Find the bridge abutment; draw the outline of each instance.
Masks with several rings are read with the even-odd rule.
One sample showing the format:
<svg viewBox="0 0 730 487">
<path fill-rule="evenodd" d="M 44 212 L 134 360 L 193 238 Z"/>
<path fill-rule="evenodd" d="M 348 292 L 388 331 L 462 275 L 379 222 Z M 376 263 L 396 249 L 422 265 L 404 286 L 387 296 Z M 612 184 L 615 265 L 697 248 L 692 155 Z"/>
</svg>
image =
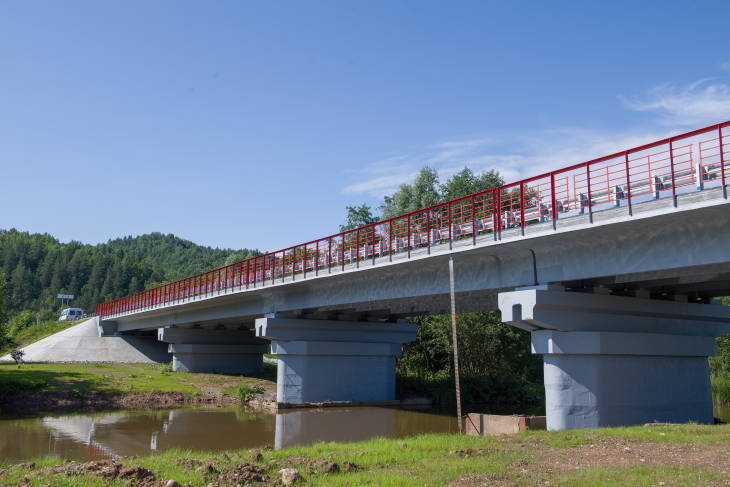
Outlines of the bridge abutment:
<svg viewBox="0 0 730 487">
<path fill-rule="evenodd" d="M 503 322 L 531 331 L 533 352 L 544 356 L 547 424 L 548 429 L 557 430 L 640 424 L 652 422 L 686 422 L 713 423 L 708 357 L 716 354 L 715 338 L 730 333 L 730 308 L 715 305 L 608 295 L 606 290 L 597 289 L 595 293 L 567 292 L 553 286 L 539 286 L 534 288 L 499 294 L 499 302 Z"/>
<path fill-rule="evenodd" d="M 263 354 L 268 351 L 268 341 L 256 337 L 253 330 L 245 329 L 228 330 L 223 327 L 218 327 L 213 329 L 165 327 L 158 329 L 158 340 L 169 343 L 168 352 L 173 354 L 173 371 L 180 372 L 215 373 L 240 374 L 261 373 L 263 369 Z"/>
<path fill-rule="evenodd" d="M 338 401 L 383 401 L 395 399 L 395 357 L 402 354 L 402 344 L 416 339 L 417 325 L 404 323 L 359 322 L 327 320 L 310 320 L 278 318 L 271 315 L 256 321 L 256 336 L 272 339 L 272 352 L 278 354 L 277 401 L 287 403 Z"/>
</svg>

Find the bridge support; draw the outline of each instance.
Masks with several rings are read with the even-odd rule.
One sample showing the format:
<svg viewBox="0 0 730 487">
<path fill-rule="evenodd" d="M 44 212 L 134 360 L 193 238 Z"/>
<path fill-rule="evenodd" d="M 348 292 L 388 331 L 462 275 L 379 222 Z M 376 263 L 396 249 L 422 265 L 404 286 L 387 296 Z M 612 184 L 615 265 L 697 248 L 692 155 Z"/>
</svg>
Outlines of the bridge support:
<svg viewBox="0 0 730 487">
<path fill-rule="evenodd" d="M 230 330 L 220 326 L 212 329 L 167 327 L 158 329 L 158 340 L 169 343 L 168 352 L 173 354 L 173 371 L 182 372 L 241 374 L 259 373 L 263 372 L 263 354 L 268 351 L 268 341 L 256 337 L 254 332 L 246 328 Z"/>
<path fill-rule="evenodd" d="M 593 289 L 591 293 L 567 292 L 555 286 L 538 286 L 534 288 L 499 294 L 499 305 L 504 323 L 531 331 L 533 352 L 544 356 L 547 424 L 548 430 L 557 430 L 640 424 L 654 422 L 686 422 L 713 423 L 713 416 L 708 357 L 716 354 L 715 338 L 730 333 L 730 308 L 714 305 L 609 295 L 607 289 Z"/>
<path fill-rule="evenodd" d="M 416 324 L 293 319 L 279 318 L 268 314 L 266 318 L 256 320 L 256 336 L 272 339 L 272 352 L 278 354 L 277 401 L 291 403 L 338 401 L 382 401 L 395 399 L 395 357 L 402 354 L 402 343 L 415 340 L 417 329 Z"/>
</svg>

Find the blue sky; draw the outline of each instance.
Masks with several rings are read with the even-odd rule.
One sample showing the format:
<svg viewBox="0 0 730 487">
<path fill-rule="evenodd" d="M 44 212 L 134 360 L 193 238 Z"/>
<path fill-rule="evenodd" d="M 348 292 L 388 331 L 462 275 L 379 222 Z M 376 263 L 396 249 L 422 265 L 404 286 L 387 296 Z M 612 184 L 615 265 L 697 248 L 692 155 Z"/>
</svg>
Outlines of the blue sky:
<svg viewBox="0 0 730 487">
<path fill-rule="evenodd" d="M 374 207 L 426 163 L 436 167 L 443 180 L 466 165 L 475 170 L 497 168 L 510 181 L 633 146 L 657 138 L 730 119 L 730 34 L 727 29 L 730 1 L 640 2 L 335 1 L 207 2 L 175 1 L 0 1 L 0 228 L 16 228 L 94 244 L 118 237 L 160 231 L 215 247 L 277 249 L 332 234 L 345 217 L 345 206 L 366 203 Z"/>
</svg>

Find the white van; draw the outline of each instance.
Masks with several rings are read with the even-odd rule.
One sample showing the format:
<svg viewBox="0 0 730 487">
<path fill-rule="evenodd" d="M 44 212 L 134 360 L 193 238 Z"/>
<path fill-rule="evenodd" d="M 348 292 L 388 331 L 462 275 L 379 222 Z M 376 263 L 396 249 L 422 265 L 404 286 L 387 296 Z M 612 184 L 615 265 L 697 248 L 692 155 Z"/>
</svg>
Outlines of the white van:
<svg viewBox="0 0 730 487">
<path fill-rule="evenodd" d="M 79 320 L 83 317 L 83 313 L 82 309 L 78 308 L 67 308 L 62 311 L 59 317 L 58 322 L 67 321 L 74 321 Z"/>
</svg>

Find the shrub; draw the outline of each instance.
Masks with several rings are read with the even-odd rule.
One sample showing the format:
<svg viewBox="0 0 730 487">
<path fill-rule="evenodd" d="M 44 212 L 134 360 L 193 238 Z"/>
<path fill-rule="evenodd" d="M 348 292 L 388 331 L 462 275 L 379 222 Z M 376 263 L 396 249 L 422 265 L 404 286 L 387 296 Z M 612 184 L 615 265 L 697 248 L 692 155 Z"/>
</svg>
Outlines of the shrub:
<svg viewBox="0 0 730 487">
<path fill-rule="evenodd" d="M 256 395 L 263 392 L 264 388 L 262 386 L 254 385 L 256 386 L 251 386 L 244 384 L 239 384 L 235 391 L 235 395 L 239 400 L 244 401 L 249 401 L 255 398 Z"/>
<path fill-rule="evenodd" d="M 24 362 L 23 355 L 24 357 L 25 353 L 23 350 L 15 349 L 10 352 L 10 354 L 12 358 L 15 362 L 17 364 L 23 362 Z"/>
</svg>

